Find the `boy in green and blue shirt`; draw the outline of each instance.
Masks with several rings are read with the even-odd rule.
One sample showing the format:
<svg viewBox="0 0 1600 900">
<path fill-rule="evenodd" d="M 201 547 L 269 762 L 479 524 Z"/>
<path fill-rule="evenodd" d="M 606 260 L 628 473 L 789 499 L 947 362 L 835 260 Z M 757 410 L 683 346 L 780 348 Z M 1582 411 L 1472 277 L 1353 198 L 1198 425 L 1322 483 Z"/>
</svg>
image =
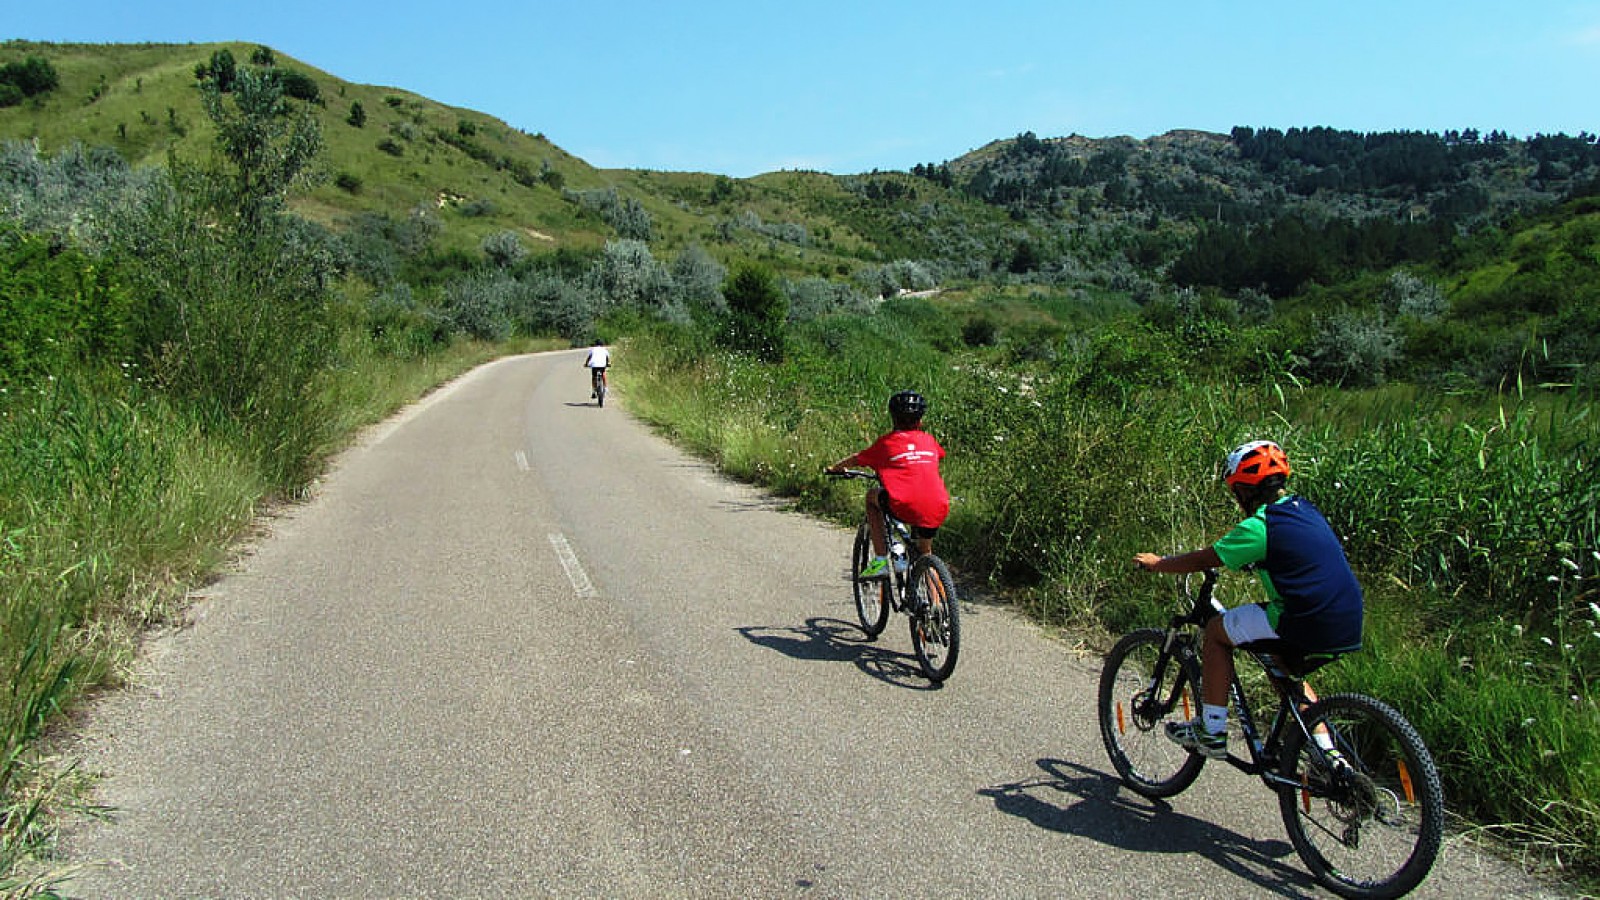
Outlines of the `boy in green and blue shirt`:
<svg viewBox="0 0 1600 900">
<path fill-rule="evenodd" d="M 1232 647 L 1249 642 L 1281 639 L 1305 653 L 1342 653 L 1360 648 L 1363 616 L 1363 594 L 1337 538 L 1321 512 L 1306 499 L 1284 492 L 1290 466 L 1281 448 L 1271 441 L 1255 441 L 1237 448 L 1228 458 L 1223 477 L 1247 517 L 1210 547 L 1167 558 L 1151 553 L 1136 554 L 1135 562 L 1149 571 L 1176 573 L 1192 572 L 1224 566 L 1232 570 L 1256 570 L 1268 598 L 1265 603 L 1238 606 L 1211 620 L 1205 627 L 1202 682 L 1203 710 L 1197 721 L 1168 725 L 1168 736 L 1180 745 L 1211 758 L 1225 758 L 1228 691 L 1233 679 Z M 1307 698 L 1314 703 L 1316 696 L 1307 684 Z"/>
</svg>

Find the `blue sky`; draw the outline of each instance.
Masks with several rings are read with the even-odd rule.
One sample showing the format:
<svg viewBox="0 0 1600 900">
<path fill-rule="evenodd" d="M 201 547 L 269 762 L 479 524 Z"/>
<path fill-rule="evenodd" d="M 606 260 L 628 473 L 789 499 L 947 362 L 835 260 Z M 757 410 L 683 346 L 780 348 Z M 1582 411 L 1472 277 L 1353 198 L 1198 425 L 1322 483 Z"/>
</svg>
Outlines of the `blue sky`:
<svg viewBox="0 0 1600 900">
<path fill-rule="evenodd" d="M 482 111 L 551 141 L 596 166 L 716 172 L 741 177 L 790 167 L 844 174 L 950 160 L 993 140 L 1031 131 L 1041 136 L 1148 136 L 1179 128 L 1330 126 L 1360 130 L 1499 128 L 1513 134 L 1600 132 L 1594 86 L 1600 79 L 1600 0 L 1272 2 L 1001 0 L 675 2 L 671 0 L 483 0 L 454 3 L 280 0 L 265 3 L 182 0 L 1 0 L 0 37 L 69 42 L 204 42 L 232 40 L 260 43 L 346 80 L 403 88 L 445 103 Z"/>
</svg>

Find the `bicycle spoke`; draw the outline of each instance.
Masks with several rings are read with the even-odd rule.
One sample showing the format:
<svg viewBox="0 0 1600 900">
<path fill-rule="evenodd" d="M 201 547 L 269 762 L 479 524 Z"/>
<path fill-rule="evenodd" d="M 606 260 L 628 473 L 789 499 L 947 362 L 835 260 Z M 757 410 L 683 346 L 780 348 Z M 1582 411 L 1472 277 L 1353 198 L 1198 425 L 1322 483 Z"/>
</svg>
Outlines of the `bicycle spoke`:
<svg viewBox="0 0 1600 900">
<path fill-rule="evenodd" d="M 1128 634 L 1108 655 L 1100 680 L 1099 697 L 1102 738 L 1114 767 L 1129 786 L 1145 796 L 1164 797 L 1179 793 L 1195 781 L 1205 759 L 1182 749 L 1165 735 L 1166 722 L 1187 720 L 1198 697 L 1198 682 L 1192 670 L 1180 665 L 1176 659 L 1167 660 L 1160 684 L 1153 680 L 1165 635 L 1153 629 Z"/>
<path fill-rule="evenodd" d="M 953 670 L 958 655 L 960 630 L 959 603 L 952 579 L 945 564 L 937 557 L 930 555 L 921 558 L 912 566 L 908 599 L 913 603 L 910 626 L 914 649 L 925 675 L 936 683 L 945 680 Z"/>
<path fill-rule="evenodd" d="M 1286 825 L 1297 850 L 1315 875 L 1333 890 L 1347 896 L 1396 896 L 1415 887 L 1426 875 L 1436 857 L 1442 829 L 1443 799 L 1436 768 L 1414 729 L 1388 706 L 1361 695 L 1336 695 L 1317 704 L 1308 716 L 1307 726 L 1326 728 L 1343 761 L 1333 762 L 1299 734 L 1287 749 L 1283 772 L 1301 786 L 1286 791 L 1281 806 Z"/>
</svg>

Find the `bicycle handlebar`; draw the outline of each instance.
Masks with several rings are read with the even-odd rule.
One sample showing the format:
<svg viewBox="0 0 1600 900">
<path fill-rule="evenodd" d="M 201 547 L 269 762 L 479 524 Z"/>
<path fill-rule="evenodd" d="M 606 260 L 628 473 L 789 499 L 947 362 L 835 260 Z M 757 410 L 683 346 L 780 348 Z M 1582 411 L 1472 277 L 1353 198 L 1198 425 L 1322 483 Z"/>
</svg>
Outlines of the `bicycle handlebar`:
<svg viewBox="0 0 1600 900">
<path fill-rule="evenodd" d="M 848 480 L 855 479 L 881 481 L 880 477 L 875 472 L 852 469 L 845 469 L 838 471 L 825 471 L 825 475 L 830 478 L 838 480 Z"/>
</svg>

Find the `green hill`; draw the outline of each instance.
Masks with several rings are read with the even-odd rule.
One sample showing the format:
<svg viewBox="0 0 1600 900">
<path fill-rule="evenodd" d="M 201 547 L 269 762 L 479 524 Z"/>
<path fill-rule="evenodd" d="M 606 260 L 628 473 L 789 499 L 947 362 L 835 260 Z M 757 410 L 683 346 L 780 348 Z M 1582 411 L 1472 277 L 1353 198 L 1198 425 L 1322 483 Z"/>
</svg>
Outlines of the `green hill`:
<svg viewBox="0 0 1600 900">
<path fill-rule="evenodd" d="M 1237 128 L 1227 135 L 1180 130 L 1148 139 L 1015 136 L 948 161 L 900 171 L 839 175 L 788 170 L 740 180 L 714 174 L 596 169 L 536 134 L 527 134 L 481 112 L 447 106 L 398 88 L 354 84 L 254 44 L 66 45 L 11 42 L 0 45 L 0 66 L 43 57 L 60 76 L 56 88 L 0 109 L 0 139 L 34 140 L 47 155 L 75 143 L 111 147 L 136 166 L 207 157 L 214 134 L 201 106 L 197 74 L 224 53 L 239 66 L 265 62 L 294 80 L 322 135 L 321 184 L 294 201 L 301 215 L 339 230 L 364 213 L 400 220 L 427 210 L 445 250 L 476 255 L 485 237 L 511 231 L 536 255 L 565 251 L 587 260 L 618 237 L 645 238 L 656 259 L 668 259 L 697 244 L 724 266 L 756 261 L 789 278 L 845 282 L 872 295 L 941 285 L 945 302 L 1023 297 L 1058 321 L 1085 304 L 1141 305 L 1187 289 L 1245 308 L 1272 304 L 1289 349 L 1311 359 L 1327 318 L 1361 312 L 1380 316 L 1384 280 L 1402 269 L 1440 287 L 1449 309 L 1403 336 L 1434 370 L 1458 357 L 1493 361 L 1469 377 L 1491 384 L 1551 327 L 1578 333 L 1563 339 L 1561 366 L 1588 365 L 1600 352 L 1589 320 L 1575 311 L 1595 296 L 1593 195 L 1600 184 L 1600 151 L 1592 135 L 1515 138 L 1497 131 L 1355 133 L 1324 128 Z M 1366 361 L 1320 370 L 1341 379 Z M 1398 364 L 1389 374 L 1429 375 Z"/>
<path fill-rule="evenodd" d="M 60 86 L 44 95 L 0 111 L 0 138 L 37 141 L 42 152 L 53 153 L 73 143 L 111 147 L 135 165 L 163 164 L 171 153 L 191 160 L 208 154 L 213 133 L 201 107 L 195 70 L 225 50 L 242 66 L 267 51 L 276 67 L 310 77 L 320 99 L 305 105 L 322 128 L 324 183 L 295 204 L 303 215 L 329 225 L 363 211 L 400 217 L 417 208 L 435 209 L 443 222 L 445 245 L 474 249 L 484 235 L 513 228 L 527 238 L 532 248 L 595 250 L 617 231 L 581 201 L 581 194 L 611 190 L 642 205 L 653 225 L 652 241 L 665 253 L 696 242 L 767 259 L 781 269 L 837 276 L 841 266 L 882 256 L 873 237 L 834 211 L 848 205 L 846 194 L 830 176 L 788 173 L 738 181 L 715 175 L 596 169 L 537 134 L 526 134 L 487 114 L 440 104 L 402 89 L 351 83 L 282 55 L 248 44 L 64 45 L 12 41 L 0 46 L 0 64 L 35 56 L 47 59 L 60 75 Z M 351 115 L 358 104 L 365 117 Z"/>
</svg>

